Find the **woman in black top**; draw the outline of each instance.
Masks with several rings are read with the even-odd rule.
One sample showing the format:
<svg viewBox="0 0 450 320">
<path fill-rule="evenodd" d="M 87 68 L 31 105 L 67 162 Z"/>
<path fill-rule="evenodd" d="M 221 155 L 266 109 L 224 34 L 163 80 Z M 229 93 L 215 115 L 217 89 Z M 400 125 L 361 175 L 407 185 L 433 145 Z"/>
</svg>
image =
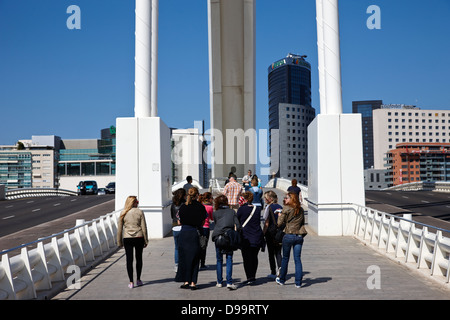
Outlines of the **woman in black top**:
<svg viewBox="0 0 450 320">
<path fill-rule="evenodd" d="M 242 244 L 241 251 L 243 259 L 244 268 L 246 275 L 248 285 L 255 281 L 258 264 L 258 255 L 260 248 L 262 248 L 264 244 L 264 238 L 260 223 L 261 215 L 261 206 L 252 206 L 253 196 L 251 191 L 247 191 L 242 195 L 247 202 L 239 208 L 237 212 L 237 216 L 242 227 Z"/>
<path fill-rule="evenodd" d="M 193 290 L 197 289 L 196 284 L 198 277 L 200 254 L 201 250 L 199 240 L 198 230 L 202 227 L 207 217 L 207 213 L 205 207 L 197 201 L 198 195 L 198 189 L 194 187 L 189 189 L 186 203 L 181 206 L 178 212 L 179 220 L 182 227 L 179 236 L 179 244 L 178 248 L 179 260 L 178 268 L 176 277 L 176 281 L 184 283 L 180 288 L 189 289 L 189 288 Z"/>
</svg>

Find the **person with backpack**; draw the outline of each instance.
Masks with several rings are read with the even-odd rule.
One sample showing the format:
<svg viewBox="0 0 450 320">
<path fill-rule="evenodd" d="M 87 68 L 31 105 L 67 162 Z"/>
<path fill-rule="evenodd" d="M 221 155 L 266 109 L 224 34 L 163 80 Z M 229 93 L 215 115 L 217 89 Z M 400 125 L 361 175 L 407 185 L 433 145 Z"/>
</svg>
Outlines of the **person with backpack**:
<svg viewBox="0 0 450 320">
<path fill-rule="evenodd" d="M 270 190 L 264 193 L 264 199 L 267 205 L 266 205 L 263 216 L 264 223 L 263 232 L 265 236 L 267 247 L 269 262 L 271 273 L 267 278 L 275 279 L 279 275 L 279 271 L 281 267 L 281 244 L 275 241 L 275 235 L 278 227 L 277 222 L 279 215 L 282 211 L 283 207 L 278 203 L 278 199 L 277 195 L 274 191 Z"/>
<path fill-rule="evenodd" d="M 231 230 L 235 230 L 239 232 L 241 227 L 235 211 L 229 207 L 228 200 L 225 195 L 220 195 L 214 199 L 214 206 L 213 219 L 215 224 L 212 236 L 212 241 L 215 242 L 216 250 L 216 256 L 217 262 L 216 266 L 217 282 L 216 287 L 222 287 L 223 275 L 223 256 L 225 253 L 226 259 L 226 278 L 227 288 L 231 290 L 235 290 L 238 288 L 233 283 L 232 275 L 233 261 L 233 249 L 229 247 L 230 243 L 230 240 L 227 234 Z"/>
</svg>

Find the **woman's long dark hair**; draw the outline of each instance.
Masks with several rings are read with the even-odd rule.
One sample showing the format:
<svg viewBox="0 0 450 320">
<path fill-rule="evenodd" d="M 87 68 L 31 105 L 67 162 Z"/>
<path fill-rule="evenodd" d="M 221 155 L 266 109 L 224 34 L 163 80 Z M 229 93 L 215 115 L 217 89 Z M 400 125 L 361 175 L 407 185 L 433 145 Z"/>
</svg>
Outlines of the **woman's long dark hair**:
<svg viewBox="0 0 450 320">
<path fill-rule="evenodd" d="M 186 192 L 184 188 L 180 188 L 173 192 L 172 202 L 176 205 L 174 206 L 180 206 L 184 200 L 185 196 L 186 196 Z"/>
<path fill-rule="evenodd" d="M 226 196 L 224 195 L 220 195 L 214 199 L 214 210 L 217 210 L 224 206 L 228 206 L 228 200 Z"/>
<path fill-rule="evenodd" d="M 299 201 L 299 197 L 298 197 L 297 193 L 292 192 L 288 192 L 289 197 L 290 195 L 291 201 L 290 206 L 294 208 L 294 215 L 296 216 L 303 210 Z"/>
</svg>

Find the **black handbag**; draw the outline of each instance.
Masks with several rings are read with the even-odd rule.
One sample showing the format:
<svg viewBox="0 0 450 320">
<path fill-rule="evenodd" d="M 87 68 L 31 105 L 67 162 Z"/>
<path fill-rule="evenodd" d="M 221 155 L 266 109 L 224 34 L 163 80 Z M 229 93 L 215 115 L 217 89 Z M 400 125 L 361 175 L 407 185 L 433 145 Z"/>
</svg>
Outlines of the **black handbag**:
<svg viewBox="0 0 450 320">
<path fill-rule="evenodd" d="M 228 229 L 226 233 L 229 239 L 229 246 L 230 247 L 226 248 L 232 251 L 235 251 L 241 248 L 241 237 L 240 232 L 239 232 L 234 229 Z"/>
<path fill-rule="evenodd" d="M 272 224 L 269 224 L 269 226 L 266 232 L 267 232 L 270 239 L 274 240 L 278 231 L 278 227 L 273 213 L 272 210 L 268 209 L 270 210 L 270 214 L 272 219 Z"/>
<path fill-rule="evenodd" d="M 295 217 L 294 215 L 287 223 L 284 223 L 280 226 L 278 228 L 274 238 L 274 242 L 277 244 L 282 244 L 282 241 L 285 234 L 284 230 L 286 226 L 286 224 L 292 221 Z"/>
</svg>

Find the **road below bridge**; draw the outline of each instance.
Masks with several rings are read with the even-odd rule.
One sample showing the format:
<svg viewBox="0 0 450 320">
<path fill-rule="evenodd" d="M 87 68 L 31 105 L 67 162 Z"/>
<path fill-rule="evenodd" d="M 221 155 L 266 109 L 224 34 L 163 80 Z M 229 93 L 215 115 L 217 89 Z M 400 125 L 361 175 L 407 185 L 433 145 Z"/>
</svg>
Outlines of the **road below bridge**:
<svg viewBox="0 0 450 320">
<path fill-rule="evenodd" d="M 38 197 L 25 199 L 9 200 L 0 202 L 0 251 L 8 249 L 27 243 L 34 241 L 41 237 L 45 237 L 55 233 L 74 227 L 77 219 L 84 219 L 88 221 L 95 219 L 110 212 L 114 211 L 114 203 L 115 195 L 101 195 L 99 196 L 82 196 L 60 197 Z"/>
<path fill-rule="evenodd" d="M 435 192 L 429 191 L 366 191 L 366 206 L 376 209 L 383 212 L 394 214 L 400 214 L 411 213 L 414 220 L 423 223 L 448 230 L 450 230 L 450 193 Z"/>
</svg>

